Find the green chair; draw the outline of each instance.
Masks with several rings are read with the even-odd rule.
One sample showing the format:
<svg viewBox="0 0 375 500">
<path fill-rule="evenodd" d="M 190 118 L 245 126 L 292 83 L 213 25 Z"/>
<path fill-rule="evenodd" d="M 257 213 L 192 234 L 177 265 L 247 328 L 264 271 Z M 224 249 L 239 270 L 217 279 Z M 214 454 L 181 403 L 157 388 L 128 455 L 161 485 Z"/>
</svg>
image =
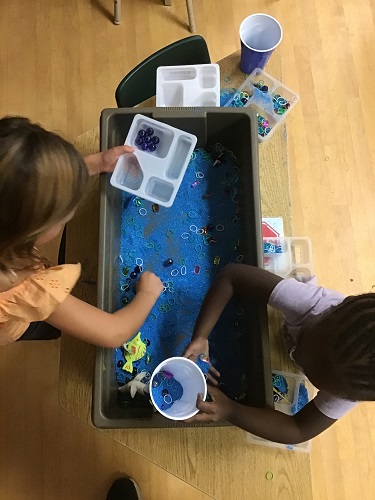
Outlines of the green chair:
<svg viewBox="0 0 375 500">
<path fill-rule="evenodd" d="M 201 36 L 195 35 L 186 38 L 173 43 L 151 55 L 137 66 L 123 78 L 116 90 L 115 96 L 118 107 L 133 107 L 152 97 L 156 94 L 156 73 L 159 66 L 187 65 L 200 64 L 207 64 L 211 62 L 207 46 L 205 41 Z"/>
</svg>

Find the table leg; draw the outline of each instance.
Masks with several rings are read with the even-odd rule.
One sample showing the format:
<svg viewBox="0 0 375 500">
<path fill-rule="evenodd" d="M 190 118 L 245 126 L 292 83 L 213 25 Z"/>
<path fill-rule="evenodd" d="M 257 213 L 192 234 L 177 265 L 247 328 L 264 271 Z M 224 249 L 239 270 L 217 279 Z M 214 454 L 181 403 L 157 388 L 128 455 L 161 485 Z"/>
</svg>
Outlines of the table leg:
<svg viewBox="0 0 375 500">
<path fill-rule="evenodd" d="M 191 33 L 195 33 L 196 31 L 194 14 L 193 7 L 193 0 L 186 0 L 186 4 L 188 13 L 189 23 L 190 31 Z"/>
<path fill-rule="evenodd" d="M 164 5 L 167 6 L 171 6 L 171 0 L 164 0 Z"/>
<path fill-rule="evenodd" d="M 114 23 L 117 25 L 121 23 L 121 0 L 114 0 Z"/>
</svg>

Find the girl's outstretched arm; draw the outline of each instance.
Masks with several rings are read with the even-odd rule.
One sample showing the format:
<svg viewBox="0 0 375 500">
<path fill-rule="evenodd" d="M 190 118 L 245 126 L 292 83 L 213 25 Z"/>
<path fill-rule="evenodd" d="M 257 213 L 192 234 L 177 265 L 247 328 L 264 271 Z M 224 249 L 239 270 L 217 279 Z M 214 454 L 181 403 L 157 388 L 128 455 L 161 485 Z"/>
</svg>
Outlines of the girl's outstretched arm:
<svg viewBox="0 0 375 500">
<path fill-rule="evenodd" d="M 269 408 L 259 408 L 242 405 L 231 400 L 222 392 L 216 387 L 209 385 L 208 390 L 213 402 L 205 402 L 199 394 L 196 407 L 202 412 L 186 422 L 210 422 L 224 419 L 246 431 L 268 440 L 281 443 L 290 444 L 296 444 L 309 440 L 322 432 L 335 423 L 337 421 L 326 416 L 318 410 L 313 401 L 311 401 L 294 416 L 289 416 L 276 410 Z"/>
<path fill-rule="evenodd" d="M 245 264 L 229 264 L 221 270 L 217 279 L 207 293 L 203 303 L 195 325 L 192 340 L 184 352 L 184 356 L 191 358 L 193 360 L 203 352 L 208 353 L 208 343 L 207 338 L 218 320 L 224 308 L 233 296 L 259 301 L 266 304 L 274 288 L 283 279 L 278 276 L 263 269 Z"/>
<path fill-rule="evenodd" d="M 130 304 L 112 314 L 103 311 L 71 295 L 64 300 L 46 320 L 50 324 L 68 334 L 93 344 L 104 347 L 114 348 L 118 347 L 130 339 L 140 329 L 158 298 L 162 292 L 163 286 L 159 278 L 151 272 L 143 272 L 137 286 L 137 292 Z"/>
</svg>

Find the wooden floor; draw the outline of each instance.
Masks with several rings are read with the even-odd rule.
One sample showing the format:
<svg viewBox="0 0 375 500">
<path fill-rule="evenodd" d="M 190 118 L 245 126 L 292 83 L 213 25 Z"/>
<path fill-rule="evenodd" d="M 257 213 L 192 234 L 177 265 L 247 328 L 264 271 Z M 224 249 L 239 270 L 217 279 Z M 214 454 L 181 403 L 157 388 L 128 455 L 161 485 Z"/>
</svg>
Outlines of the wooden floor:
<svg viewBox="0 0 375 500">
<path fill-rule="evenodd" d="M 373 0 L 194 0 L 197 29 L 207 40 L 213 61 L 219 59 L 239 48 L 237 32 L 241 20 L 250 13 L 265 12 L 277 17 L 284 29 L 284 39 L 278 50 L 283 59 L 283 82 L 300 93 L 302 99 L 288 118 L 288 131 L 295 234 L 312 237 L 315 267 L 320 283 L 348 294 L 375 290 L 375 269 L 372 246 L 375 229 L 374 204 L 375 180 L 375 100 L 373 86 L 375 79 L 375 5 Z M 172 7 L 164 7 L 160 0 L 123 0 L 123 23 L 116 27 L 109 21 L 113 0 L 20 0 L 16 2 L 0 0 L 0 114 L 22 114 L 71 139 L 97 125 L 100 109 L 115 106 L 114 91 L 122 76 L 150 53 L 175 40 L 188 36 L 186 8 L 184 0 L 173 0 Z M 59 407 L 56 391 L 58 371 L 58 342 L 15 345 L 0 349 L 0 498 L 6 500 L 66 500 L 103 499 L 111 480 L 121 473 L 132 474 L 139 482 L 147 500 L 202 499 L 206 496 L 102 435 L 65 414 Z M 313 442 L 312 467 L 315 499 L 373 499 L 375 490 L 375 405 L 366 402 Z M 286 490 L 283 499 L 291 498 Z"/>
</svg>

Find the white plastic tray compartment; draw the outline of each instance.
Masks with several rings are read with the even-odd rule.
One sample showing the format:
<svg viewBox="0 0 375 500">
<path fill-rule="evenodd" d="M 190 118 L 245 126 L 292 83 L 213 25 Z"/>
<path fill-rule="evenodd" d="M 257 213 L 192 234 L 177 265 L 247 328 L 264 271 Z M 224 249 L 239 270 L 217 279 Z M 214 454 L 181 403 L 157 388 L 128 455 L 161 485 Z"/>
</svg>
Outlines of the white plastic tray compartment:
<svg viewBox="0 0 375 500">
<path fill-rule="evenodd" d="M 292 407 L 298 403 L 298 397 L 300 384 L 303 384 L 307 388 L 309 395 L 309 402 L 315 395 L 315 391 L 313 387 L 306 377 L 302 374 L 298 374 L 273 370 L 271 372 L 284 376 L 286 379 L 288 384 L 289 392 L 286 398 L 291 404 L 284 400 L 279 401 L 278 403 L 274 403 L 275 409 L 288 415 L 292 415 Z M 269 441 L 253 434 L 247 432 L 247 442 L 253 444 L 301 452 L 308 453 L 312 450 L 312 440 L 297 444 L 289 445 L 291 444 L 285 444 Z"/>
<path fill-rule="evenodd" d="M 169 66 L 162 66 L 158 68 L 157 73 L 156 98 L 156 106 L 161 107 L 184 107 L 188 106 L 197 107 L 216 107 L 220 106 L 220 69 L 218 64 L 205 64 L 203 65 Z"/>
<path fill-rule="evenodd" d="M 135 148 L 134 153 L 124 155 L 119 158 L 110 181 L 113 186 L 122 190 L 167 207 L 172 205 L 179 188 L 197 141 L 196 136 L 139 114 L 136 114 L 134 118 L 125 141 L 126 144 Z M 136 141 L 140 130 L 146 130 L 151 127 L 154 132 L 151 137 L 157 136 L 160 140 L 156 145 L 156 151 L 142 150 L 141 146 Z"/>
<path fill-rule="evenodd" d="M 284 278 L 289 278 L 293 277 L 304 282 L 313 276 L 312 244 L 310 238 L 306 237 L 268 237 L 263 238 L 264 248 L 264 263 L 265 269 L 274 273 Z M 266 246 L 270 244 L 275 246 L 275 251 L 267 251 Z M 277 247 L 282 250 L 276 253 Z"/>
<path fill-rule="evenodd" d="M 233 107 L 235 98 L 242 92 L 245 91 L 249 93 L 250 97 L 247 102 L 243 104 L 243 107 L 251 106 L 260 114 L 269 121 L 271 130 L 265 137 L 258 133 L 259 140 L 263 142 L 269 139 L 273 134 L 279 125 L 286 117 L 299 99 L 299 95 L 264 71 L 257 67 L 239 88 L 235 94 L 231 97 L 225 105 L 225 107 Z M 288 109 L 282 114 L 278 114 L 275 110 L 275 100 L 277 101 L 284 98 L 288 103 Z M 259 84 L 268 89 L 263 92 L 258 88 Z"/>
<path fill-rule="evenodd" d="M 126 139 L 126 144 L 130 145 L 140 152 L 142 155 L 153 156 L 160 158 L 166 158 L 170 150 L 173 141 L 176 135 L 176 130 L 179 134 L 180 131 L 160 122 L 149 118 L 143 117 L 143 115 L 136 115 L 133 120 L 133 122 Z M 154 132 L 151 138 L 156 136 L 161 141 L 156 145 L 156 149 L 154 152 L 144 151 L 136 143 L 139 131 L 148 129 L 153 128 Z"/>
</svg>

